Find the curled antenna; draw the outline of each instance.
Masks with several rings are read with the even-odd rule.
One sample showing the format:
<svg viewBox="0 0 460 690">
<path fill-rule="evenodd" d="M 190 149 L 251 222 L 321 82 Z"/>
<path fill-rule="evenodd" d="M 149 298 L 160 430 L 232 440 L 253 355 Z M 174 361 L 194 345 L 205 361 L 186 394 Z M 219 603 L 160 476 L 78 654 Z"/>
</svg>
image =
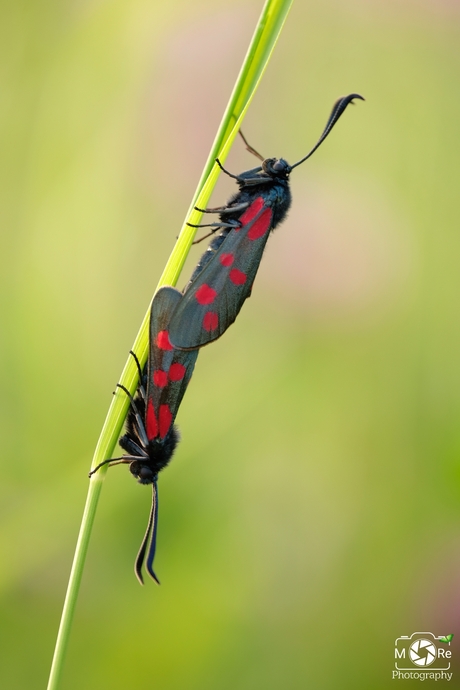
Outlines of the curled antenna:
<svg viewBox="0 0 460 690">
<path fill-rule="evenodd" d="M 135 564 L 135 573 L 137 578 L 142 586 L 144 583 L 142 573 L 142 566 L 144 562 L 146 551 L 150 540 L 150 545 L 146 565 L 149 574 L 159 585 L 160 583 L 153 570 L 153 562 L 155 553 L 158 515 L 158 494 L 156 480 L 152 484 L 152 504 L 147 527 Z"/>
<path fill-rule="evenodd" d="M 355 99 L 365 100 L 361 95 L 354 93 L 338 99 L 334 105 L 331 113 L 324 130 L 319 140 L 306 156 L 290 167 L 291 170 L 301 164 L 311 156 L 318 148 L 328 135 L 349 104 Z"/>
</svg>

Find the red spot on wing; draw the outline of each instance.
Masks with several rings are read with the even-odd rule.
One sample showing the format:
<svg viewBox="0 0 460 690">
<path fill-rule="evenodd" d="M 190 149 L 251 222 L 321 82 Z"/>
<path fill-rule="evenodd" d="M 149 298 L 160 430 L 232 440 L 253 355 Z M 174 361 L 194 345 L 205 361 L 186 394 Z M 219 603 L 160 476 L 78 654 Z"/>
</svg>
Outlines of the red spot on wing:
<svg viewBox="0 0 460 690">
<path fill-rule="evenodd" d="M 158 348 L 164 350 L 172 350 L 173 348 L 169 340 L 169 335 L 168 331 L 164 330 L 159 332 L 156 338 L 155 343 Z"/>
<path fill-rule="evenodd" d="M 255 199 L 255 200 L 243 214 L 240 218 L 240 222 L 244 225 L 251 221 L 262 209 L 264 205 L 264 200 L 261 196 Z"/>
<path fill-rule="evenodd" d="M 218 325 L 218 314 L 215 312 L 209 311 L 204 315 L 202 323 L 204 330 L 209 332 L 217 329 Z"/>
<path fill-rule="evenodd" d="M 178 381 L 182 380 L 186 372 L 185 366 L 180 363 L 173 363 L 170 368 L 168 373 L 170 381 Z"/>
<path fill-rule="evenodd" d="M 203 284 L 197 291 L 195 294 L 195 297 L 199 304 L 204 305 L 212 303 L 217 295 L 217 292 L 207 284 Z"/>
<path fill-rule="evenodd" d="M 160 388 L 162 388 L 167 385 L 168 379 L 168 373 L 161 370 L 155 370 L 153 373 L 153 381 L 154 385 Z"/>
<path fill-rule="evenodd" d="M 246 274 L 238 269 L 235 268 L 230 271 L 229 276 L 230 279 L 233 284 L 238 285 L 242 285 L 246 282 L 247 276 Z"/>
<path fill-rule="evenodd" d="M 253 240 L 258 239 L 264 235 L 269 231 L 271 223 L 272 213 L 271 209 L 267 208 L 253 224 L 249 231 L 247 235 L 248 239 Z"/>
<path fill-rule="evenodd" d="M 173 416 L 168 404 L 161 404 L 159 410 L 159 428 L 160 438 L 164 439 L 169 430 L 171 426 Z"/>
<path fill-rule="evenodd" d="M 150 399 L 147 406 L 146 421 L 146 428 L 147 438 L 150 440 L 157 437 L 159 429 L 157 420 L 155 412 L 152 401 Z"/>
<path fill-rule="evenodd" d="M 234 254 L 232 253 L 225 253 L 220 256 L 220 261 L 221 265 L 227 267 L 231 265 L 233 263 L 234 259 Z"/>
</svg>

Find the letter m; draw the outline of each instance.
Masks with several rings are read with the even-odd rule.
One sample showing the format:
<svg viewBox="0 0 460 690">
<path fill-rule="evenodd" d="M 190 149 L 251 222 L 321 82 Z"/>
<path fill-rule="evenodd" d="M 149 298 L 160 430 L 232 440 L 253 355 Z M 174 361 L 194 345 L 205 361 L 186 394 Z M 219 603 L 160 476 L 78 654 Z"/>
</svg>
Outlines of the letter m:
<svg viewBox="0 0 460 690">
<path fill-rule="evenodd" d="M 404 648 L 399 651 L 396 647 L 395 650 L 395 658 L 405 658 L 405 648 Z"/>
</svg>

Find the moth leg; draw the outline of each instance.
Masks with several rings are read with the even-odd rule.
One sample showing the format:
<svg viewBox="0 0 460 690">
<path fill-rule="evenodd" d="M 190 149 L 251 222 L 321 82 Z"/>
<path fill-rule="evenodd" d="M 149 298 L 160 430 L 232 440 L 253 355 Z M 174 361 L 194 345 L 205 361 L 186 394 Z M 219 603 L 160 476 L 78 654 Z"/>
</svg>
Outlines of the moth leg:
<svg viewBox="0 0 460 690">
<path fill-rule="evenodd" d="M 204 235 L 198 239 L 194 240 L 192 243 L 193 245 L 201 243 L 204 240 L 210 237 L 215 234 L 216 231 L 214 230 Z"/>
<path fill-rule="evenodd" d="M 250 145 L 240 129 L 239 133 L 241 137 L 242 138 L 247 150 L 254 155 L 260 160 L 263 162 L 265 160 L 263 156 Z"/>
<path fill-rule="evenodd" d="M 135 416 L 137 424 L 139 435 L 145 448 L 148 446 L 148 441 L 147 436 L 145 430 L 144 424 L 139 414 L 134 398 L 125 386 L 121 384 L 117 383 L 117 387 L 121 389 L 126 393 L 130 400 L 131 407 Z"/>
<path fill-rule="evenodd" d="M 137 366 L 139 378 L 138 386 L 138 390 L 142 397 L 145 402 L 146 396 L 146 395 L 142 381 L 143 378 L 142 371 L 139 360 L 136 354 L 131 350 L 129 352 L 132 356 L 134 359 Z"/>
<path fill-rule="evenodd" d="M 270 184 L 273 182 L 273 178 L 269 176 L 265 177 L 243 178 L 237 175 L 234 175 L 225 169 L 220 162 L 219 159 L 216 159 L 216 162 L 224 173 L 240 182 L 244 182 L 244 186 L 251 186 L 261 184 Z"/>
<path fill-rule="evenodd" d="M 142 378 L 142 371 L 139 360 L 136 354 L 131 350 L 130 349 L 129 354 L 131 354 L 136 363 L 138 370 L 139 376 L 139 380 L 143 379 Z"/>
<path fill-rule="evenodd" d="M 203 209 L 196 206 L 195 205 L 194 210 L 195 210 L 202 213 L 220 213 L 226 210 L 227 208 L 226 206 L 211 208 Z"/>
<path fill-rule="evenodd" d="M 197 228 L 209 227 L 220 228 L 227 228 L 225 227 L 231 228 L 240 227 L 240 224 L 235 224 L 235 222 L 231 223 L 232 222 L 225 223 L 227 222 L 213 222 L 215 223 L 203 224 L 194 224 L 188 223 L 186 224 L 190 227 Z"/>
<path fill-rule="evenodd" d="M 238 180 L 242 179 L 237 175 L 235 175 L 226 170 L 222 165 L 219 159 L 217 158 L 216 157 L 215 161 L 222 171 L 223 172 L 229 176 L 234 179 Z"/>
<path fill-rule="evenodd" d="M 216 229 L 197 239 L 192 242 L 193 245 L 201 243 L 204 240 L 214 235 L 217 230 L 217 227 Z"/>
<path fill-rule="evenodd" d="M 195 206 L 195 210 L 204 213 L 231 213 L 235 212 L 238 213 L 245 210 L 249 207 L 249 202 L 246 202 L 232 206 L 226 206 L 206 209 L 202 209 Z"/>
<path fill-rule="evenodd" d="M 244 183 L 245 187 L 247 186 L 251 186 L 265 184 L 271 184 L 274 180 L 270 177 L 255 177 L 253 178 L 246 178 L 244 179 Z"/>
<path fill-rule="evenodd" d="M 192 242 L 192 244 L 197 244 L 208 238 L 216 233 L 219 229 L 223 229 L 228 228 L 233 229 L 241 227 L 241 223 L 239 221 L 235 221 L 232 223 L 216 223 L 201 225 L 195 225 L 187 224 L 193 227 L 198 227 L 196 228 L 207 227 L 211 227 L 215 228 L 205 235 Z"/>
<path fill-rule="evenodd" d="M 132 456 L 122 456 L 118 458 L 111 458 L 104 461 L 100 463 L 93 469 L 89 472 L 88 477 L 90 477 L 98 471 L 103 465 L 109 464 L 112 466 L 119 464 L 131 464 L 134 460 L 138 460 L 139 458 Z"/>
</svg>

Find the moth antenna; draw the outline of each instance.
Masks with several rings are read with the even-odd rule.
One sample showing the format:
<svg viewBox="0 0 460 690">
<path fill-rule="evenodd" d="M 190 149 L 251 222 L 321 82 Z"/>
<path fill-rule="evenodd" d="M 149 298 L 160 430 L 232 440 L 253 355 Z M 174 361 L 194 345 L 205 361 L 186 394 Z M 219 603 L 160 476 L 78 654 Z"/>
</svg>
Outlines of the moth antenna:
<svg viewBox="0 0 460 690">
<path fill-rule="evenodd" d="M 156 482 L 153 482 L 152 487 L 152 504 L 146 531 L 135 562 L 135 575 L 142 586 L 144 583 L 142 572 L 142 568 L 144 561 L 148 543 L 152 533 L 152 541 L 156 539 L 157 507 L 158 503 L 157 498 L 157 491 Z M 150 562 L 150 569 L 147 570 L 159 584 L 158 580 L 154 574 Z M 152 552 L 152 543 L 149 552 L 149 560 Z M 153 557 L 155 550 L 155 543 L 153 549 Z M 153 528 L 153 535 L 152 532 L 152 526 Z"/>
<path fill-rule="evenodd" d="M 152 509 L 151 513 L 153 514 L 152 521 L 152 532 L 149 550 L 146 563 L 146 567 L 147 571 L 154 581 L 159 585 L 160 582 L 154 572 L 153 568 L 153 564 L 156 548 L 157 529 L 158 521 L 158 490 L 156 481 L 154 481 L 152 485 Z"/>
<path fill-rule="evenodd" d="M 334 105 L 324 130 L 318 141 L 306 156 L 290 167 L 291 170 L 306 161 L 318 148 L 329 134 L 349 104 L 355 99 L 365 100 L 361 95 L 354 93 L 338 99 Z"/>
<path fill-rule="evenodd" d="M 241 137 L 242 138 L 247 150 L 263 162 L 266 159 L 250 145 L 247 140 L 243 134 L 241 130 L 239 130 L 239 133 Z"/>
</svg>

